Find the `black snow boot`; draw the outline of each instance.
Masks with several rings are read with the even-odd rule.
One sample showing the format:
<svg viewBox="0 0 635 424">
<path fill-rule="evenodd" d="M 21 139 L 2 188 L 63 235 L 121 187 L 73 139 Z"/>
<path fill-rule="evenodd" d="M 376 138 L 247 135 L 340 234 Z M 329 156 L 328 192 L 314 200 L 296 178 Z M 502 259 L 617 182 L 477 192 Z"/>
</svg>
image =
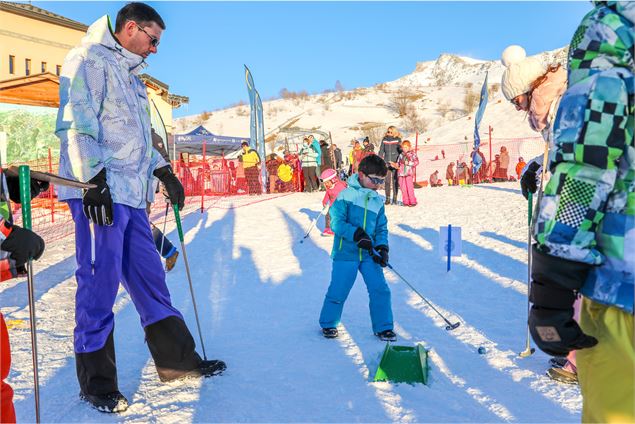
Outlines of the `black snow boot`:
<svg viewBox="0 0 635 424">
<path fill-rule="evenodd" d="M 220 374 L 226 370 L 226 365 L 223 361 L 219 360 L 202 360 L 198 367 L 198 371 L 202 377 L 210 377 L 215 376 Z"/>
<path fill-rule="evenodd" d="M 323 336 L 326 338 L 334 338 L 338 337 L 338 332 L 337 328 L 323 328 L 322 331 Z"/>
<path fill-rule="evenodd" d="M 81 393 L 86 396 L 96 396 L 107 395 L 113 393 L 118 393 L 118 387 L 114 343 L 113 336 L 114 328 L 109 335 L 103 348 L 93 352 L 85 353 L 75 353 L 76 365 L 76 370 Z"/>
<path fill-rule="evenodd" d="M 126 411 L 128 407 L 128 400 L 118 391 L 110 393 L 97 395 L 86 394 L 80 391 L 80 399 L 81 399 L 91 404 L 91 406 L 101 412 L 110 413 L 117 413 Z"/>
<path fill-rule="evenodd" d="M 145 327 L 146 339 L 149 349 L 154 360 L 158 375 L 162 382 L 168 382 L 185 377 L 208 376 L 215 375 L 225 370 L 225 364 L 221 361 L 203 361 L 195 351 L 195 342 L 189 330 L 183 320 L 174 315 Z"/>
<path fill-rule="evenodd" d="M 393 330 L 384 330 L 384 331 L 376 333 L 375 334 L 380 340 L 385 341 L 396 341 L 397 336 L 396 335 Z"/>
</svg>

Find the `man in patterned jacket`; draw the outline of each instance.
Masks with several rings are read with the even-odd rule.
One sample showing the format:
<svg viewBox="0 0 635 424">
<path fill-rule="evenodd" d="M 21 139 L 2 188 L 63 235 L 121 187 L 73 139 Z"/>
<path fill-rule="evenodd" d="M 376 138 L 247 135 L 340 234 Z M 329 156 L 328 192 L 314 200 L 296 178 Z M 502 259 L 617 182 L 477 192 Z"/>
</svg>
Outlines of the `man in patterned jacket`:
<svg viewBox="0 0 635 424">
<path fill-rule="evenodd" d="M 635 422 L 635 351 L 633 319 L 635 268 L 635 148 L 633 139 L 635 106 L 635 77 L 634 48 L 635 2 L 597 1 L 594 8 L 583 20 L 572 40 L 569 52 L 568 88 L 562 99 L 554 127 L 555 150 L 551 159 L 552 176 L 546 187 L 536 223 L 530 298 L 533 303 L 529 319 L 530 332 L 537 345 L 548 354 L 561 357 L 576 348 L 579 381 L 583 397 L 583 422 Z M 579 326 L 573 319 L 572 305 L 577 294 L 584 296 Z"/>
<path fill-rule="evenodd" d="M 137 75 L 145 64 L 144 59 L 157 50 L 165 23 L 154 9 L 142 3 L 129 3 L 118 12 L 114 33 L 107 15 L 90 26 L 80 45 L 69 52 L 65 60 L 60 81 L 60 104 L 56 132 L 61 142 L 60 172 L 62 176 L 92 183 L 98 187 L 83 192 L 59 188 L 59 198 L 68 202 L 75 224 L 76 236 L 77 282 L 74 345 L 80 397 L 102 412 L 120 412 L 127 409 L 128 402 L 118 389 L 113 336 L 115 319 L 112 310 L 120 281 L 128 292 L 140 316 L 149 349 L 161 381 L 168 381 L 190 375 L 214 375 L 226 369 L 223 361 L 203 361 L 195 351 L 195 343 L 179 311 L 172 305 L 160 259 L 154 245 L 145 208 L 154 195 L 152 181 L 155 176 L 163 183 L 172 203 L 182 209 L 184 202 L 184 189 L 169 165 L 152 146 L 150 110 L 145 86 Z"/>
</svg>

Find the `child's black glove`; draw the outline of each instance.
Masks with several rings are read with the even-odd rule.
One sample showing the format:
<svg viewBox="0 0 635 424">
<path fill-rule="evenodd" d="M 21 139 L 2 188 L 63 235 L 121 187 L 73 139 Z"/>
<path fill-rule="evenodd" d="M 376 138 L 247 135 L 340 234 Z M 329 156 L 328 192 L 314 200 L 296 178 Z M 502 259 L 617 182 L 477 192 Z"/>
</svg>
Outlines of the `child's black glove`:
<svg viewBox="0 0 635 424">
<path fill-rule="evenodd" d="M 5 174 L 9 195 L 10 200 L 16 203 L 21 203 L 19 177 L 10 176 Z M 37 180 L 30 178 L 30 192 L 31 198 L 34 198 L 49 188 L 49 183 Z M 3 168 L 3 173 L 6 172 Z"/>
<path fill-rule="evenodd" d="M 371 250 L 371 253 L 372 259 L 382 267 L 386 267 L 389 263 L 388 254 L 389 249 L 388 246 L 383 245 L 379 245 L 374 250 Z M 375 252 L 379 254 L 379 255 L 375 254 Z"/>
<path fill-rule="evenodd" d="M 358 227 L 354 234 L 353 239 L 356 244 L 360 248 L 364 250 L 370 251 L 373 247 L 372 241 L 369 235 L 365 231 L 364 229 Z"/>
<path fill-rule="evenodd" d="M 35 233 L 27 229 L 15 225 L 11 227 L 11 231 L 5 240 L 1 244 L 0 249 L 6 252 L 10 252 L 10 258 L 14 260 L 16 267 L 23 267 L 30 258 L 36 260 L 40 258 L 45 248 L 45 244 L 42 238 Z M 7 228 L 11 225 L 6 222 L 4 224 Z"/>
<path fill-rule="evenodd" d="M 539 348 L 549 355 L 556 356 L 566 356 L 570 351 L 592 347 L 598 343 L 597 339 L 584 333 L 573 318 L 573 304 L 575 300 L 575 292 L 580 289 L 585 280 L 591 266 L 587 264 L 571 261 L 551 256 L 538 250 L 534 244 L 532 255 L 532 281 L 530 291 L 530 300 L 533 304 L 529 316 L 528 324 L 533 339 Z"/>
</svg>

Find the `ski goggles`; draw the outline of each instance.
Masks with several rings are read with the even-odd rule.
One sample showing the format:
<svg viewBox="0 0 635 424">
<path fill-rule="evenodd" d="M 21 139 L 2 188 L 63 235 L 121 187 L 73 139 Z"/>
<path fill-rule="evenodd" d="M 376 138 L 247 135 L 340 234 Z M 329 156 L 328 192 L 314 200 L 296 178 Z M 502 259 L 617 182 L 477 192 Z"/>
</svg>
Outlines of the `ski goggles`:
<svg viewBox="0 0 635 424">
<path fill-rule="evenodd" d="M 385 180 L 385 177 L 373 177 L 369 175 L 367 175 L 368 178 L 373 184 L 378 185 L 384 184 Z"/>
</svg>

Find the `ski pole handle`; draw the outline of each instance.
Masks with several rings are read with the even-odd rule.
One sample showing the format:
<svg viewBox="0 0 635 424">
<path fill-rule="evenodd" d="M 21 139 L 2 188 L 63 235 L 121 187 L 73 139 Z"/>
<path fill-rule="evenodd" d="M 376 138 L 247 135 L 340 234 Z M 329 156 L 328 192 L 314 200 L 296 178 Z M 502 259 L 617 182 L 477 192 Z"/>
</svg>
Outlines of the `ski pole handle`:
<svg viewBox="0 0 635 424">
<path fill-rule="evenodd" d="M 377 257 L 380 258 L 381 258 L 381 255 L 373 246 L 372 250 L 372 254 Z M 386 265 L 389 269 L 393 270 L 393 268 L 390 263 L 386 263 Z"/>
<path fill-rule="evenodd" d="M 31 230 L 32 226 L 31 205 L 30 175 L 30 169 L 28 165 L 20 165 L 19 168 L 19 179 L 20 195 L 22 210 L 23 228 Z"/>
<path fill-rule="evenodd" d="M 175 216 L 176 223 L 178 231 L 180 242 L 183 243 L 184 239 L 182 227 L 181 223 L 180 214 L 178 209 L 178 205 L 174 204 L 172 205 Z"/>
</svg>

